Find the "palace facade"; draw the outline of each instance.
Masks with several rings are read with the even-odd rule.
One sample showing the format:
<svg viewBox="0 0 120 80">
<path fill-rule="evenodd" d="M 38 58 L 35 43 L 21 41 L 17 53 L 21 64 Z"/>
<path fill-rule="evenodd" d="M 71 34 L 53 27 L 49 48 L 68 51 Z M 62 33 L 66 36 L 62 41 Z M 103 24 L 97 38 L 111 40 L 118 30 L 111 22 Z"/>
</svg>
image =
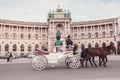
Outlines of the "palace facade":
<svg viewBox="0 0 120 80">
<path fill-rule="evenodd" d="M 104 42 L 107 46 L 110 42 L 113 42 L 116 46 L 117 48 L 117 43 L 119 42 L 120 38 L 120 19 L 119 17 L 107 19 L 98 20 L 88 21 L 76 22 L 72 22 L 71 13 L 68 11 L 61 11 L 63 10 L 58 8 L 56 11 L 48 12 L 48 18 L 46 23 L 36 22 L 31 22 L 17 21 L 0 19 L 0 53 L 12 52 L 17 53 L 27 53 L 34 52 L 35 50 L 35 48 L 41 48 L 43 44 L 47 45 L 49 51 L 53 49 L 54 48 L 54 44 L 56 40 L 56 33 L 59 29 L 61 33 L 61 40 L 63 43 L 63 49 L 65 49 L 66 41 L 67 36 L 70 35 L 72 40 L 79 45 L 81 49 L 91 47 L 101 47 Z"/>
</svg>

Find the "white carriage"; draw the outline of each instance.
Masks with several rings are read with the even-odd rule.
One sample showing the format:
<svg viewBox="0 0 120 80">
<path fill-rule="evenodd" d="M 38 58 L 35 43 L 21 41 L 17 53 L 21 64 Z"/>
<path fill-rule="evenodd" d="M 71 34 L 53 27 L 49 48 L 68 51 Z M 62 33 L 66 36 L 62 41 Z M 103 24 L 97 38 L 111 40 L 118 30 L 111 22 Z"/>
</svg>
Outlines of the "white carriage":
<svg viewBox="0 0 120 80">
<path fill-rule="evenodd" d="M 62 62 L 66 62 L 64 63 L 70 68 L 75 69 L 79 67 L 80 66 L 80 62 L 79 58 L 75 55 L 73 55 L 72 51 L 63 52 L 51 53 L 40 50 L 39 49 L 37 53 L 40 55 L 35 56 L 32 60 L 32 67 L 36 70 L 44 70 L 47 66 L 49 63 L 56 64 L 58 64 Z"/>
</svg>

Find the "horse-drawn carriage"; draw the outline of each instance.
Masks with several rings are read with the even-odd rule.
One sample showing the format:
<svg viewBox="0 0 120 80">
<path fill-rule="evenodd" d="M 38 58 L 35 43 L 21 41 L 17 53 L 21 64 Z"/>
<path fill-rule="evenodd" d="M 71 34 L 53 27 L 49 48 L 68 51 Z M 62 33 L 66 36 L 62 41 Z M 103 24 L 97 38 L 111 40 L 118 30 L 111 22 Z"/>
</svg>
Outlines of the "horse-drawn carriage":
<svg viewBox="0 0 120 80">
<path fill-rule="evenodd" d="M 80 66 L 80 62 L 79 58 L 75 55 L 74 56 L 72 51 L 60 52 L 51 52 L 53 53 L 45 51 L 44 51 L 37 49 L 37 52 L 36 53 L 40 55 L 35 56 L 32 61 L 32 67 L 36 70 L 42 70 L 46 68 L 48 64 L 52 63 L 53 64 L 58 64 L 62 62 L 66 62 L 64 63 L 70 68 L 74 69 L 79 67 Z"/>
</svg>

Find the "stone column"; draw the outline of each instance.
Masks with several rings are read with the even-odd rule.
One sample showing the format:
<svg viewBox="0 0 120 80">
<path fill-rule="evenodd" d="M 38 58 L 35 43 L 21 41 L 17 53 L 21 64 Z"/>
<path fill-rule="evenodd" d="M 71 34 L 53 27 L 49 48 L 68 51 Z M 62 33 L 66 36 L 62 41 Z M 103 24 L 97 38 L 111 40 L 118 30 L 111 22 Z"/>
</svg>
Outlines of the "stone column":
<svg viewBox="0 0 120 80">
<path fill-rule="evenodd" d="M 74 37 L 74 26 L 73 28 L 73 39 Z"/>
<path fill-rule="evenodd" d="M 51 22 L 49 22 L 49 33 L 51 36 Z"/>
<path fill-rule="evenodd" d="M 43 40 L 42 31 L 42 26 L 41 29 L 41 37 Z"/>
<path fill-rule="evenodd" d="M 53 22 L 52 28 L 53 30 L 53 35 L 56 33 L 54 32 L 55 30 L 54 31 L 55 25 L 54 20 Z"/>
<path fill-rule="evenodd" d="M 106 34 L 107 32 L 107 37 L 109 37 L 109 35 L 108 24 L 106 24 L 106 30 L 107 28 Z"/>
<path fill-rule="evenodd" d="M 77 28 L 77 39 L 78 37 L 78 26 Z"/>
<path fill-rule="evenodd" d="M 64 33 L 66 37 L 66 29 L 67 31 L 66 27 L 67 29 L 66 24 L 67 24 L 65 20 L 65 28 Z"/>
<path fill-rule="evenodd" d="M 108 34 L 110 37 L 110 26 L 108 24 L 108 28 L 109 34 Z"/>
</svg>

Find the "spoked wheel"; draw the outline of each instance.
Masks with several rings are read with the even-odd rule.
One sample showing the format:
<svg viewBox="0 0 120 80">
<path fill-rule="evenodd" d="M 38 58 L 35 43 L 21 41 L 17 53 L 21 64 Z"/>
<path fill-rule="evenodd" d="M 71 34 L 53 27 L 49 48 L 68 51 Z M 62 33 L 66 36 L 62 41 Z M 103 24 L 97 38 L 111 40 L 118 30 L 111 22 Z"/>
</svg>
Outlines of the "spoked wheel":
<svg viewBox="0 0 120 80">
<path fill-rule="evenodd" d="M 66 62 L 65 62 L 68 67 L 75 69 L 79 67 L 80 65 L 80 61 L 77 57 L 73 56 L 74 57 L 68 57 L 66 58 Z"/>
<path fill-rule="evenodd" d="M 48 62 L 47 58 L 43 55 L 39 55 L 39 56 L 34 57 L 32 61 L 32 67 L 36 70 L 44 70 L 47 66 Z"/>
</svg>

